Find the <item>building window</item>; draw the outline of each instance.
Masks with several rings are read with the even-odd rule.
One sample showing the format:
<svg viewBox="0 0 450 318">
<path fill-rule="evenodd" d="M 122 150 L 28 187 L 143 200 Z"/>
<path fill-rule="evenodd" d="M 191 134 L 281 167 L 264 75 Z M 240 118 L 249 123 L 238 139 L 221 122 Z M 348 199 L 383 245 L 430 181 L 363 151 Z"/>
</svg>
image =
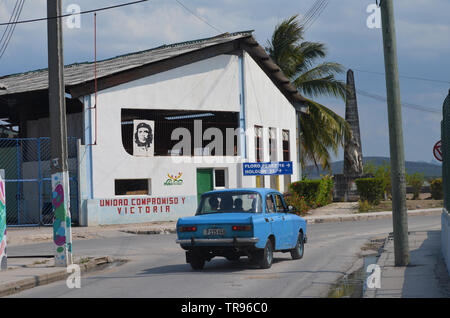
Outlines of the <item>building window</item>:
<svg viewBox="0 0 450 318">
<path fill-rule="evenodd" d="M 151 179 L 121 179 L 119 180 L 115 180 L 115 196 L 136 195 L 151 195 Z"/>
<path fill-rule="evenodd" d="M 290 143 L 289 130 L 284 130 L 282 131 L 283 149 L 283 161 L 290 161 Z"/>
<path fill-rule="evenodd" d="M 189 111 L 154 109 L 122 109 L 121 118 L 122 142 L 124 149 L 131 155 L 136 155 L 134 145 L 137 131 L 135 126 L 137 122 L 150 124 L 153 140 L 151 153 L 155 156 L 169 156 L 173 155 L 194 156 L 237 156 L 237 139 L 239 123 L 239 112 L 221 112 Z M 178 136 L 180 140 L 172 140 L 172 135 L 177 129 L 186 131 L 185 136 Z M 200 135 L 201 144 L 196 145 L 194 139 L 196 133 Z M 173 148 L 182 141 L 187 145 L 180 149 Z M 200 131 L 195 133 L 197 123 Z M 205 134 L 212 138 L 204 139 Z M 226 133 L 231 130 L 233 134 Z"/>
<path fill-rule="evenodd" d="M 257 162 L 262 162 L 263 160 L 264 149 L 263 146 L 263 128 L 260 126 L 255 126 L 255 150 L 256 154 L 255 157 Z"/>
<path fill-rule="evenodd" d="M 226 188 L 227 186 L 227 181 L 226 170 L 224 169 L 214 169 L 214 187 L 215 189 Z"/>
<path fill-rule="evenodd" d="M 270 161 L 277 161 L 277 137 L 276 128 L 269 128 L 269 155 Z"/>
</svg>

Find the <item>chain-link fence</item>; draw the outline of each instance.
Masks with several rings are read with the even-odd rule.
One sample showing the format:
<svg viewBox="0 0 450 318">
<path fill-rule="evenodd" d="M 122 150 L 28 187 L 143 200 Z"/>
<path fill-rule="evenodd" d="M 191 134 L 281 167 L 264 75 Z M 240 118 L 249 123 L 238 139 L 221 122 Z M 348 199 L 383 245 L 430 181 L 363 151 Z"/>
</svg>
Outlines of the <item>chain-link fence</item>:
<svg viewBox="0 0 450 318">
<path fill-rule="evenodd" d="M 0 168 L 5 170 L 7 221 L 8 226 L 26 226 L 51 225 L 53 221 L 51 176 L 50 159 L 51 161 L 50 143 L 50 138 L 28 138 L 24 139 L 0 139 Z M 74 223 L 78 223 L 78 182 L 77 139 L 73 137 L 68 137 L 68 157 L 70 184 L 71 209 L 72 219 Z"/>
</svg>

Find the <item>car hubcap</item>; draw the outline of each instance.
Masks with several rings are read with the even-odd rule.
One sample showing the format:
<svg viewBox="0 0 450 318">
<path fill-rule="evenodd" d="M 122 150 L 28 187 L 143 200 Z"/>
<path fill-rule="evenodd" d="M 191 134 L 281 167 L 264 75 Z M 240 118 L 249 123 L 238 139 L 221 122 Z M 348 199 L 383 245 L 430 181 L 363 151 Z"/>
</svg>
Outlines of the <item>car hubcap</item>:
<svg viewBox="0 0 450 318">
<path fill-rule="evenodd" d="M 270 264 L 272 260 L 272 251 L 270 243 L 268 246 L 267 253 L 267 263 Z"/>
<path fill-rule="evenodd" d="M 303 246 L 301 238 L 299 237 L 298 243 L 298 247 L 299 255 L 302 255 L 303 253 Z"/>
</svg>

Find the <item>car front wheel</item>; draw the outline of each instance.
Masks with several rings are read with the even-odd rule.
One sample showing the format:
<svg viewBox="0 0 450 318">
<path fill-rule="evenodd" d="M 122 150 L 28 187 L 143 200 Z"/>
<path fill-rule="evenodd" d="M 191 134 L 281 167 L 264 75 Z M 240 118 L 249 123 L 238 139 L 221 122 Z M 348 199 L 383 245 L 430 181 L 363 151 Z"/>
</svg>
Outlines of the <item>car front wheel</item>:
<svg viewBox="0 0 450 318">
<path fill-rule="evenodd" d="M 291 256 L 294 260 L 302 258 L 304 253 L 304 244 L 303 233 L 300 232 L 298 238 L 295 248 L 290 251 L 291 255 Z"/>
</svg>

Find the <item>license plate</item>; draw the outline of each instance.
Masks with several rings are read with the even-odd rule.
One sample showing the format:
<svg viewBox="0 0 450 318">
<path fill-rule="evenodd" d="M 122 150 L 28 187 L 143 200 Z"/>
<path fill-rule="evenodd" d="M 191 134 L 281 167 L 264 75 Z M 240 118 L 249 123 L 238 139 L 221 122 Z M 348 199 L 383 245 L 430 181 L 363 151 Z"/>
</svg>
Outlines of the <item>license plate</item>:
<svg viewBox="0 0 450 318">
<path fill-rule="evenodd" d="M 225 235 L 225 229 L 217 228 L 218 229 L 214 228 L 215 229 L 205 229 L 204 231 L 204 235 L 211 236 Z"/>
</svg>

